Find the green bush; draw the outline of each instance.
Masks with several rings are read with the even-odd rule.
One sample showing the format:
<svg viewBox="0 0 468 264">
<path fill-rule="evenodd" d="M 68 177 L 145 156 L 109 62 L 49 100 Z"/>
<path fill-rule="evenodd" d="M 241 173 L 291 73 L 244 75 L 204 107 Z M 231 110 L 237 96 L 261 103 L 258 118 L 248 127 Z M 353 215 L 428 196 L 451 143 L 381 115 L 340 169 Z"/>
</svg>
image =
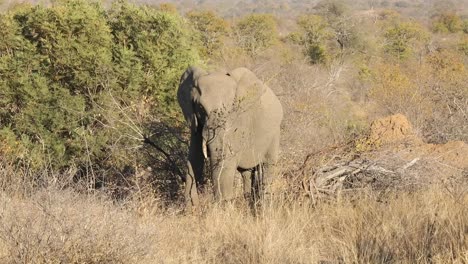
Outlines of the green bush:
<svg viewBox="0 0 468 264">
<path fill-rule="evenodd" d="M 408 57 L 413 54 L 413 52 L 417 44 L 423 43 L 429 39 L 429 35 L 421 25 L 417 23 L 413 22 L 397 22 L 386 29 L 384 34 L 385 42 L 384 48 L 387 53 L 393 56 L 398 59 L 403 59 Z"/>
<path fill-rule="evenodd" d="M 217 16 L 213 11 L 192 11 L 187 13 L 187 17 L 193 26 L 200 35 L 202 48 L 203 53 L 207 56 L 211 56 L 218 52 L 223 45 L 223 37 L 227 35 L 228 29 L 228 25 L 226 21 L 222 18 Z"/>
<path fill-rule="evenodd" d="M 460 31 L 463 30 L 463 22 L 461 18 L 457 15 L 454 13 L 444 13 L 437 15 L 433 21 L 432 20 L 433 32 L 450 33 L 455 33 Z"/>
<path fill-rule="evenodd" d="M 462 29 L 465 34 L 468 34 L 468 19 L 465 19 L 463 22 L 463 27 Z"/>
<path fill-rule="evenodd" d="M 121 1 L 114 3 L 110 9 L 104 9 L 100 4 L 82 0 L 55 1 L 50 7 L 38 6 L 22 6 L 0 16 L 0 108 L 0 154 L 11 162 L 26 165 L 33 170 L 39 170 L 47 167 L 58 171 L 75 168 L 80 172 L 115 169 L 120 170 L 129 166 L 139 166 L 138 150 L 142 145 L 143 135 L 150 134 L 154 122 L 165 123 L 167 127 L 173 124 L 168 121 L 177 118 L 175 92 L 180 75 L 187 66 L 198 61 L 198 53 L 191 45 L 193 34 L 178 14 L 134 5 Z M 154 140 L 172 141 L 166 137 Z"/>
<path fill-rule="evenodd" d="M 308 47 L 306 51 L 306 55 L 309 59 L 312 64 L 318 64 L 322 63 L 323 64 L 327 62 L 327 54 L 325 46 L 324 46 L 320 44 L 313 44 L 309 46 Z"/>
<path fill-rule="evenodd" d="M 234 32 L 236 41 L 238 45 L 250 55 L 253 56 L 270 47 L 277 41 L 278 35 L 276 22 L 273 16 L 269 14 L 252 14 L 244 17 L 235 25 Z"/>
<path fill-rule="evenodd" d="M 468 37 L 466 37 L 461 40 L 460 41 L 458 44 L 458 50 L 462 52 L 464 55 L 468 56 Z"/>
<path fill-rule="evenodd" d="M 327 19 L 332 19 L 340 17 L 344 15 L 349 9 L 345 1 L 339 0 L 320 0 L 314 8 L 319 14 L 325 17 L 327 17 Z"/>
<path fill-rule="evenodd" d="M 328 23 L 321 16 L 313 15 L 305 15 L 298 18 L 297 24 L 299 25 L 300 29 L 298 39 L 299 37 L 299 43 L 303 46 L 305 55 L 306 55 L 312 64 L 326 63 L 329 57 L 329 55 L 326 48 L 326 44 L 333 35 L 334 34 L 330 31 Z"/>
</svg>

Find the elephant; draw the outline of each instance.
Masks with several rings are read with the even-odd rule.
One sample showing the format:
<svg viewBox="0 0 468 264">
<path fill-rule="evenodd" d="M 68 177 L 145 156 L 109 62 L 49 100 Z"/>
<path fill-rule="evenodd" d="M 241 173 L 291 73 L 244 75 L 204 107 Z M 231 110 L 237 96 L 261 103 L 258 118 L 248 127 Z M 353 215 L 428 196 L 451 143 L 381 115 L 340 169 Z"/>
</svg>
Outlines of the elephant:
<svg viewBox="0 0 468 264">
<path fill-rule="evenodd" d="M 184 196 L 188 207 L 197 207 L 199 203 L 197 186 L 204 183 L 203 173 L 205 161 L 209 162 L 209 168 L 214 190 L 215 201 L 227 201 L 234 198 L 234 184 L 236 171 L 240 172 L 242 176 L 244 194 L 251 198 L 254 193 L 259 200 L 261 193 L 265 193 L 275 173 L 279 153 L 280 133 L 280 128 L 283 117 L 283 110 L 280 101 L 270 88 L 256 77 L 254 73 L 246 68 L 237 68 L 228 72 L 218 71 L 208 72 L 198 67 L 191 66 L 182 74 L 177 94 L 178 101 L 191 132 L 187 163 L 187 171 Z"/>
</svg>

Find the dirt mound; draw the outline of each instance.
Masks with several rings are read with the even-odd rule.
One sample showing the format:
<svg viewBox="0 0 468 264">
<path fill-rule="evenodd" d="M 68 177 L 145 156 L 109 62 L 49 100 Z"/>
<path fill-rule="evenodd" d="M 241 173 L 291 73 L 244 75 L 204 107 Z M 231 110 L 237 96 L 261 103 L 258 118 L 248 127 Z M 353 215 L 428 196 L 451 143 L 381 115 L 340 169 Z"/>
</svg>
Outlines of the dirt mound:
<svg viewBox="0 0 468 264">
<path fill-rule="evenodd" d="M 415 134 L 411 124 L 404 115 L 398 114 L 376 120 L 371 125 L 368 137 L 360 140 L 369 146 L 366 151 L 360 151 L 356 153 L 348 146 L 342 149 L 337 148 L 329 152 L 323 152 L 308 156 L 299 170 L 304 177 L 303 186 L 311 195 L 334 194 L 342 190 L 354 190 L 366 187 L 377 189 L 400 189 L 417 188 L 434 183 L 447 183 L 468 182 L 468 145 L 461 141 L 451 141 L 444 144 L 427 144 Z"/>
<path fill-rule="evenodd" d="M 397 142 L 404 140 L 413 139 L 417 138 L 414 134 L 414 132 L 411 124 L 405 116 L 401 114 L 394 115 L 382 118 L 376 120 L 371 123 L 369 139 L 371 141 L 380 144 L 385 144 Z"/>
<path fill-rule="evenodd" d="M 383 150 L 392 152 L 405 160 L 422 159 L 431 160 L 442 165 L 445 165 L 462 169 L 468 168 L 468 145 L 461 141 L 451 141 L 444 144 L 430 144 L 424 143 L 422 139 L 415 135 L 411 124 L 405 116 L 401 114 L 398 114 L 374 120 L 371 125 L 369 139 L 377 144 Z"/>
</svg>

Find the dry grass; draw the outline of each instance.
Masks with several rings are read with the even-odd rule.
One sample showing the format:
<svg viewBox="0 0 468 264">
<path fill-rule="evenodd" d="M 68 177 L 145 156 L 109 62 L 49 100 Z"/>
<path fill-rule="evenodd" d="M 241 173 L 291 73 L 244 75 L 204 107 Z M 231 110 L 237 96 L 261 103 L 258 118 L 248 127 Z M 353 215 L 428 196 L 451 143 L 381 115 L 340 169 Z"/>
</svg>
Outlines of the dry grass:
<svg viewBox="0 0 468 264">
<path fill-rule="evenodd" d="M 176 240 L 170 244 L 177 245 L 187 234 L 190 238 L 179 250 L 178 258 L 172 255 L 174 262 L 219 263 L 384 263 L 465 263 L 468 259 L 468 208 L 468 194 L 461 189 L 457 191 L 434 187 L 427 190 L 411 194 L 394 194 L 381 201 L 373 194 L 364 194 L 352 201 L 344 200 L 320 204 L 314 207 L 306 202 L 301 204 L 298 202 L 286 203 L 281 199 L 268 205 L 260 217 L 252 217 L 242 209 L 210 207 L 202 218 L 193 218 L 194 223 L 187 223 L 185 218 L 175 218 L 173 222 L 187 225 L 189 229 L 180 229 L 180 237 L 172 233 L 171 239 Z"/>
<path fill-rule="evenodd" d="M 104 197 L 79 194 L 73 191 L 46 189 L 37 192 L 25 198 L 16 198 L 6 193 L 0 194 L 0 263 L 7 263 L 334 263 L 466 263 L 468 259 L 468 195 L 466 185 L 457 187 L 437 186 L 411 193 L 395 193 L 385 196 L 364 192 L 355 197 L 311 204 L 305 199 L 295 200 L 278 197 L 267 203 L 259 216 L 254 217 L 241 201 L 233 205 L 217 206 L 207 201 L 202 215 L 185 215 L 177 208 L 163 212 L 151 209 L 141 210 L 142 202 L 137 200 L 117 205 Z"/>
<path fill-rule="evenodd" d="M 137 263 L 144 260 L 154 242 L 156 229 L 151 226 L 140 223 L 137 218 L 106 200 L 91 196 L 81 195 L 71 191 L 46 190 L 40 191 L 25 199 L 9 197 L 3 193 L 0 197 L 0 255 L 0 263 Z"/>
</svg>

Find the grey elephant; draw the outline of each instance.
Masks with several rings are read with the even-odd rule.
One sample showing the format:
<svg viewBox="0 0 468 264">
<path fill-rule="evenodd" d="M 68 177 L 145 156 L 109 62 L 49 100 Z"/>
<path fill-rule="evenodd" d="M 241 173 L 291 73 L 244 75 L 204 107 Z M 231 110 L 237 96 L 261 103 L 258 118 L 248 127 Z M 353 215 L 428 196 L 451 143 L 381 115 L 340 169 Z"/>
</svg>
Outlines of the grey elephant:
<svg viewBox="0 0 468 264">
<path fill-rule="evenodd" d="M 177 94 L 179 104 L 191 131 L 191 135 L 187 165 L 185 197 L 188 207 L 197 206 L 199 202 L 197 190 L 197 185 L 204 182 L 203 176 L 204 162 L 208 160 L 216 200 L 220 201 L 233 199 L 234 193 L 234 183 L 236 171 L 240 172 L 243 178 L 244 193 L 249 195 L 262 193 L 269 184 L 274 174 L 279 152 L 280 128 L 283 117 L 283 111 L 280 101 L 268 86 L 258 79 L 254 73 L 245 68 L 238 68 L 228 72 L 209 72 L 197 67 L 189 67 L 182 76 Z"/>
</svg>

